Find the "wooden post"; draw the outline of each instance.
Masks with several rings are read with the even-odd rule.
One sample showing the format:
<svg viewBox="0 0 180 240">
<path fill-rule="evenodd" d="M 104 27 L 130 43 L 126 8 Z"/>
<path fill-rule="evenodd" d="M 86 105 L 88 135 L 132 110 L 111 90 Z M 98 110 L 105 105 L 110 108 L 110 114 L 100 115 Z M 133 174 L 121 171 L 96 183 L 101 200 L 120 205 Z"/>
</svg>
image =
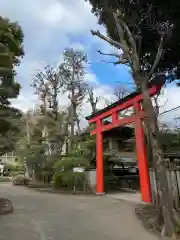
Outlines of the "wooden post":
<svg viewBox="0 0 180 240">
<path fill-rule="evenodd" d="M 100 195 L 103 194 L 104 194 L 104 170 L 103 153 L 103 139 L 102 132 L 100 130 L 101 125 L 101 121 L 99 119 L 96 124 L 97 129 L 96 140 L 96 194 Z"/>
<path fill-rule="evenodd" d="M 142 123 L 142 120 L 137 116 L 137 117 L 135 123 L 135 127 L 136 143 L 136 147 L 138 162 L 139 171 L 140 185 L 141 193 L 141 197 L 143 201 L 148 203 L 152 202 L 151 197 L 150 181 L 149 177 L 148 164 L 146 151 L 145 144 L 144 131 Z M 135 103 L 134 107 L 135 107 L 136 114 L 138 115 L 138 114 L 140 111 L 141 110 L 140 103 Z"/>
</svg>

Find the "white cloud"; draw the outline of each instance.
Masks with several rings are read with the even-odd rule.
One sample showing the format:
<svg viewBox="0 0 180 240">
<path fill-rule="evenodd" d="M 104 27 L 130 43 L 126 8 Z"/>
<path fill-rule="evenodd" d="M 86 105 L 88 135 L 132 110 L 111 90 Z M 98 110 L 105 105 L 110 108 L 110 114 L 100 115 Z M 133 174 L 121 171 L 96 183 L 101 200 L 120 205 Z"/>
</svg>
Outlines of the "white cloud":
<svg viewBox="0 0 180 240">
<path fill-rule="evenodd" d="M 160 115 L 162 112 L 163 114 L 159 116 L 159 120 L 162 122 L 172 125 L 175 124 L 175 119 L 176 117 L 180 117 L 180 109 L 171 111 L 168 110 L 170 110 L 177 107 L 178 106 L 180 106 L 179 98 L 180 94 L 180 88 L 178 88 L 175 86 L 171 86 L 166 88 L 163 90 L 163 94 L 159 97 Z"/>
<path fill-rule="evenodd" d="M 94 73 L 88 73 L 84 79 L 94 86 L 94 95 L 95 97 L 99 96 L 103 96 L 102 97 L 97 106 L 98 109 L 103 109 L 106 105 L 106 100 L 111 101 L 113 101 L 114 97 L 113 92 L 113 88 L 108 85 L 104 84 L 100 84 Z M 33 109 L 36 105 L 40 103 L 37 96 L 33 94 L 33 91 L 29 92 L 26 92 L 26 95 L 21 94 L 18 98 L 11 101 L 14 107 L 20 109 L 25 112 L 29 109 Z M 90 115 L 92 110 L 90 105 L 85 99 L 82 105 L 80 114 L 81 126 L 83 127 L 87 125 L 87 121 L 85 119 L 86 116 Z M 68 104 L 70 103 L 68 97 L 68 93 L 64 93 L 59 95 L 59 107 L 62 108 L 67 108 Z"/>
<path fill-rule="evenodd" d="M 87 52 L 90 58 L 98 49 L 109 48 L 108 44 L 101 42 L 98 38 L 91 36 L 90 31 L 92 29 L 104 29 L 97 25 L 97 19 L 91 12 L 91 6 L 83 0 L 41 0 L 15 0 L 17 1 L 8 0 L 4 1 L 0 0 L 0 15 L 8 18 L 13 21 L 18 21 L 22 27 L 25 35 L 25 39 L 24 43 L 25 49 L 25 56 L 19 71 L 20 83 L 24 83 L 26 78 L 28 77 L 28 70 L 26 71 L 26 67 L 40 61 L 44 61 L 48 64 L 53 64 L 58 60 L 58 56 L 62 55 L 64 48 L 71 46 Z M 79 41 L 82 37 L 81 44 Z M 77 39 L 74 41 L 74 37 Z"/>
<path fill-rule="evenodd" d="M 33 109 L 37 103 L 38 102 L 37 97 L 36 95 L 31 94 L 21 95 L 23 94 L 19 95 L 20 96 L 16 99 L 11 100 L 13 106 L 18 109 L 23 110 L 21 111 L 26 112 L 30 109 Z"/>
<path fill-rule="evenodd" d="M 25 43 L 24 41 L 26 55 L 17 71 L 18 71 L 17 79 L 19 80 L 23 88 L 21 94 L 18 99 L 12 101 L 16 107 L 26 110 L 32 107 L 37 101 L 33 94 L 29 86 L 36 69 L 41 68 L 47 64 L 55 64 L 62 60 L 62 53 L 65 47 L 73 47 L 87 52 L 89 56 L 89 61 L 94 63 L 99 62 L 102 57 L 97 53 L 97 49 L 107 53 L 115 51 L 109 44 L 105 43 L 96 37 L 91 36 L 90 31 L 92 29 L 99 29 L 104 33 L 106 32 L 102 27 L 98 26 L 96 17 L 91 12 L 91 8 L 89 4 L 83 0 L 30 0 L 15 0 L 17 1 L 8 0 L 4 1 L 0 0 L 0 15 L 9 18 L 13 21 L 18 21 L 22 27 L 25 34 Z M 91 82 L 95 88 L 95 94 L 105 97 L 99 103 L 99 108 L 102 108 L 106 105 L 104 99 L 113 100 L 113 88 L 104 84 L 99 84 L 96 74 L 91 71 L 91 66 L 87 66 L 88 72 L 86 76 L 86 81 Z M 179 89 L 175 88 L 166 88 L 163 98 L 160 97 L 161 106 L 165 101 L 168 97 L 168 103 L 163 107 L 161 111 L 177 106 L 179 101 Z M 90 105 L 85 104 L 82 108 L 82 118 L 91 113 Z M 68 99 L 66 95 L 60 97 L 61 105 L 67 105 Z M 174 116 L 178 114 L 177 112 L 173 112 L 168 116 L 164 115 L 163 120 L 168 121 Z M 122 72 L 122 70 L 119 66 L 119 71 Z"/>
<path fill-rule="evenodd" d="M 85 81 L 93 85 L 97 85 L 98 83 L 98 81 L 96 75 L 93 73 L 88 72 L 85 77 Z"/>
<path fill-rule="evenodd" d="M 105 105 L 107 104 L 106 100 L 110 101 L 111 102 L 115 101 L 115 97 L 113 94 L 113 87 L 110 86 L 105 84 L 100 84 L 94 73 L 89 73 L 86 77 L 90 79 L 89 81 L 94 87 L 94 93 L 96 98 L 96 96 L 100 96 L 102 97 L 98 104 L 98 109 L 102 109 L 107 106 Z M 160 113 L 164 113 L 163 112 L 178 106 L 179 104 L 179 99 L 180 89 L 175 87 L 165 88 L 163 95 L 162 94 L 159 98 Z M 21 95 L 16 99 L 12 101 L 13 105 L 18 108 L 24 110 L 22 111 L 26 111 L 29 109 L 34 107 L 38 103 L 37 96 L 27 93 L 25 96 Z M 159 117 L 160 122 L 166 123 L 171 126 L 176 123 L 175 122 L 174 118 L 180 116 L 180 108 L 178 111 L 174 111 L 166 113 Z M 85 119 L 86 116 L 90 115 L 92 110 L 90 104 L 85 101 L 84 101 L 82 105 L 81 111 L 80 114 L 81 122 L 81 126 L 83 127 L 87 125 L 87 121 Z M 59 97 L 59 106 L 65 108 L 67 107 L 69 103 L 68 94 L 61 94 Z M 95 83 L 94 81 L 95 78 Z"/>
<path fill-rule="evenodd" d="M 15 1 L 7 0 L 0 2 L 0 14 L 5 17 L 9 17 L 12 21 L 17 21 L 21 24 L 23 28 L 27 27 L 34 31 L 35 35 L 33 38 L 34 40 L 38 36 L 44 36 L 44 33 L 51 33 L 57 31 L 62 34 L 67 33 L 83 34 L 89 32 L 89 30 L 97 25 L 96 23 L 97 21 L 95 16 L 91 13 L 91 9 L 90 5 L 83 0 L 75 0 L 77 1 L 69 0 L 30 0 L 32 1 L 26 0 L 17 0 Z M 41 38 L 42 42 L 47 40 Z M 61 41 L 61 39 L 56 39 L 56 41 Z"/>
</svg>

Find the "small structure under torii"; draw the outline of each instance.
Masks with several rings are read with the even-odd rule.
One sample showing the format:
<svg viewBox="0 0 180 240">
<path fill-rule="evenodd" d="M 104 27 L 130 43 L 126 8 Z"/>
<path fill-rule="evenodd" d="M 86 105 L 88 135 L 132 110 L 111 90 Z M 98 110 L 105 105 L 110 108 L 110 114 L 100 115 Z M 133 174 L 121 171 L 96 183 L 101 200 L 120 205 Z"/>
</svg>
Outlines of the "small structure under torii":
<svg viewBox="0 0 180 240">
<path fill-rule="evenodd" d="M 91 135 L 96 135 L 96 194 L 104 194 L 104 174 L 103 151 L 103 132 L 108 131 L 123 125 L 130 124 L 134 124 L 135 128 L 136 146 L 137 157 L 138 161 L 139 175 L 140 181 L 141 197 L 144 202 L 151 202 L 151 192 L 149 176 L 148 165 L 144 135 L 143 122 L 144 117 L 145 119 L 145 113 L 142 107 L 143 95 L 139 90 L 130 94 L 124 98 L 97 112 L 85 118 L 88 120 L 89 124 L 95 124 L 95 129 L 91 131 Z M 159 93 L 164 83 L 164 77 L 159 76 L 149 83 L 149 93 L 151 97 Z M 121 113 L 125 110 L 130 109 L 131 114 L 124 117 Z M 108 119 L 109 124 L 104 124 L 105 120 Z"/>
</svg>

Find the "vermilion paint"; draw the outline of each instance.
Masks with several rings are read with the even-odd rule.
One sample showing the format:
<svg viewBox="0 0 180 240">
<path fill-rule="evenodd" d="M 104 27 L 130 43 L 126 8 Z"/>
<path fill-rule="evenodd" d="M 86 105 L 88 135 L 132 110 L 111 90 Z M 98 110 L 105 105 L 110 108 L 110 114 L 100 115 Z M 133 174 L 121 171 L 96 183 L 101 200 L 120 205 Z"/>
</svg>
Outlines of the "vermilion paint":
<svg viewBox="0 0 180 240">
<path fill-rule="evenodd" d="M 107 131 L 125 124 L 134 123 L 135 125 L 136 146 L 137 152 L 138 164 L 139 170 L 140 184 L 142 201 L 147 202 L 151 202 L 151 196 L 149 176 L 147 156 L 145 149 L 144 130 L 142 125 L 142 121 L 145 116 L 145 112 L 140 108 L 140 103 L 143 99 L 143 95 L 141 93 L 122 103 L 117 106 L 110 109 L 105 112 L 96 115 L 88 120 L 89 123 L 96 123 L 96 129 L 91 132 L 91 136 L 92 135 L 96 134 L 96 188 L 97 194 L 104 194 L 104 175 L 103 152 L 103 131 Z M 136 112 L 134 115 L 127 117 L 118 120 L 118 111 L 126 109 L 132 106 Z M 149 93 L 151 97 L 156 94 L 161 90 L 161 85 L 155 85 L 149 88 Z M 102 124 L 102 119 L 107 117 L 112 115 L 112 123 L 105 125 Z"/>
</svg>

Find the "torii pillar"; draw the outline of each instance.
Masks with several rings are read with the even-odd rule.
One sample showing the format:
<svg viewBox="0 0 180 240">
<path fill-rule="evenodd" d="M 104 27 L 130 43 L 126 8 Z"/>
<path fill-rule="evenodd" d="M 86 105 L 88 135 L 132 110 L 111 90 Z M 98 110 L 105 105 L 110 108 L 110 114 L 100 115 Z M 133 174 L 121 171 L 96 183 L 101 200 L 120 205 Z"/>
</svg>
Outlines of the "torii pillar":
<svg viewBox="0 0 180 240">
<path fill-rule="evenodd" d="M 150 203 L 151 201 L 151 191 L 149 175 L 148 162 L 147 158 L 145 142 L 143 124 L 143 120 L 146 116 L 144 111 L 141 106 L 141 102 L 143 101 L 143 96 L 141 92 L 133 92 L 127 96 L 123 99 L 118 101 L 107 107 L 85 118 L 88 120 L 89 124 L 94 123 L 96 124 L 96 129 L 91 132 L 91 135 L 96 135 L 96 193 L 99 195 L 104 194 L 104 172 L 103 149 L 103 132 L 113 129 L 126 124 L 130 124 L 134 123 L 135 127 L 136 147 L 138 163 L 140 182 L 141 198 L 143 202 Z M 153 96 L 160 92 L 160 90 L 164 82 L 164 79 L 159 81 L 157 81 L 149 86 L 149 95 Z M 130 108 L 128 107 L 133 107 L 135 113 L 131 116 L 127 116 L 121 119 L 118 119 L 118 113 L 123 110 Z M 111 116 L 113 121 L 107 125 L 103 125 L 102 120 Z"/>
</svg>

